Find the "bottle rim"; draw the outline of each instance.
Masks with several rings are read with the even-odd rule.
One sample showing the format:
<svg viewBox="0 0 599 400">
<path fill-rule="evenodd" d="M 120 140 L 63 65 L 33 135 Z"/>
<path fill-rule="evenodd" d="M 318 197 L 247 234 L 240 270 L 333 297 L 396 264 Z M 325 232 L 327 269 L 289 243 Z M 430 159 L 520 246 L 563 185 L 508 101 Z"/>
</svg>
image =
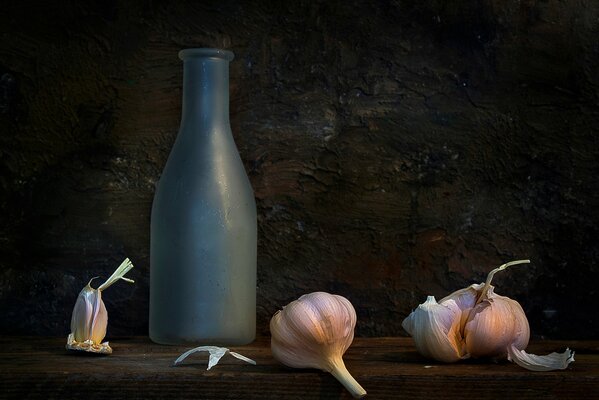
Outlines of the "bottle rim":
<svg viewBox="0 0 599 400">
<path fill-rule="evenodd" d="M 181 50 L 178 54 L 180 59 L 183 60 L 187 59 L 191 57 L 197 57 L 218 58 L 223 59 L 227 61 L 231 61 L 234 57 L 234 52 L 222 49 L 212 48 L 189 48 Z"/>
</svg>

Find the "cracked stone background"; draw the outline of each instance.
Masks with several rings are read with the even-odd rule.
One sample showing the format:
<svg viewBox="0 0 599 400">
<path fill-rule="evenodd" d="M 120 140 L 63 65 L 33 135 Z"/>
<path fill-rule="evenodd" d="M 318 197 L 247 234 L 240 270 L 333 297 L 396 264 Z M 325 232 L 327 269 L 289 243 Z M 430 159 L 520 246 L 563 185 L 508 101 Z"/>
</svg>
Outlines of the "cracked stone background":
<svg viewBox="0 0 599 400">
<path fill-rule="evenodd" d="M 531 265 L 514 267 L 495 277 L 496 292 L 517 299 L 526 311 L 535 337 L 598 339 L 597 305 L 599 209 L 599 149 L 595 141 L 599 132 L 599 3 L 593 0 L 359 1 L 232 2 L 89 1 L 70 1 L 39 3 L 23 1 L 1 6 L 0 25 L 0 333 L 67 335 L 75 297 L 91 276 L 107 276 L 126 255 L 133 260 L 135 285 L 117 284 L 104 295 L 110 318 L 108 336 L 147 334 L 150 209 L 155 186 L 175 138 L 180 118 L 182 66 L 176 52 L 185 47 L 224 47 L 237 54 L 230 67 L 231 121 L 235 139 L 254 189 L 258 208 L 258 334 L 268 334 L 268 319 L 281 306 L 309 291 L 324 290 L 347 296 L 358 311 L 357 336 L 405 335 L 400 321 L 430 294 L 439 297 L 483 279 L 491 268 L 509 260 L 531 258 Z"/>
</svg>

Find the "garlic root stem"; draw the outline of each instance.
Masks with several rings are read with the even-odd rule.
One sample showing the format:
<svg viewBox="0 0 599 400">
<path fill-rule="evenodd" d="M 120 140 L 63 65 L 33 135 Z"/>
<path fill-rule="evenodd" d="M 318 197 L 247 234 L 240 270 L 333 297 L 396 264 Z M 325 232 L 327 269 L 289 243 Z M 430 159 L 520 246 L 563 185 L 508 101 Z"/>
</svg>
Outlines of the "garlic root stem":
<svg viewBox="0 0 599 400">
<path fill-rule="evenodd" d="M 354 398 L 360 398 L 364 397 L 367 393 L 364 389 L 353 377 L 346 368 L 344 363 L 342 359 L 333 361 L 329 372 L 351 393 Z"/>
<path fill-rule="evenodd" d="M 529 259 L 519 260 L 509 262 L 502 265 L 497 268 L 493 269 L 488 275 L 483 288 L 475 304 L 479 303 L 486 298 L 486 294 L 490 286 L 492 280 L 495 274 L 496 273 L 509 267 L 514 265 L 523 264 L 527 264 L 531 262 Z"/>
</svg>

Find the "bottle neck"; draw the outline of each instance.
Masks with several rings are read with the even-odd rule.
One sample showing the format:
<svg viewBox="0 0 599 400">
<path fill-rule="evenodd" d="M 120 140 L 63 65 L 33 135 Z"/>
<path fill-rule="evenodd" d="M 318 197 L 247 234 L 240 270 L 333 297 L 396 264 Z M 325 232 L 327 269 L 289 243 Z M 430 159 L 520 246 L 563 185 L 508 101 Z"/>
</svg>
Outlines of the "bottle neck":
<svg viewBox="0 0 599 400">
<path fill-rule="evenodd" d="M 196 56 L 184 58 L 184 77 L 182 111 L 182 124 L 199 124 L 203 126 L 210 126 L 216 124 L 229 123 L 229 61 L 225 59 L 205 56 Z"/>
</svg>

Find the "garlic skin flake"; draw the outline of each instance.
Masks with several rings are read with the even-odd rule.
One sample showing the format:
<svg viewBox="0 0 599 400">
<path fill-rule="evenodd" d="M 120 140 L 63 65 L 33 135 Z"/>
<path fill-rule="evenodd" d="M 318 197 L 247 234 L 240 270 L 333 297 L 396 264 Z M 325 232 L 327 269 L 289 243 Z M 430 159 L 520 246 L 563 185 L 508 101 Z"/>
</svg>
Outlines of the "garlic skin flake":
<svg viewBox="0 0 599 400">
<path fill-rule="evenodd" d="M 127 257 L 121 264 L 113 274 L 97 289 L 91 287 L 92 278 L 79 294 L 72 313 L 71 324 L 71 332 L 68 337 L 66 346 L 67 350 L 77 350 L 103 354 L 112 354 L 112 349 L 107 342 L 101 343 L 106 334 L 108 318 L 106 307 L 102 299 L 102 291 L 104 290 L 120 279 L 133 283 L 134 281 L 123 276 L 134 267 L 131 262 Z"/>
<path fill-rule="evenodd" d="M 200 346 L 187 351 L 177 358 L 174 363 L 174 366 L 178 365 L 183 362 L 183 360 L 193 353 L 204 351 L 209 352 L 209 360 L 207 370 L 210 370 L 213 366 L 217 365 L 220 360 L 224 355 L 228 353 L 234 357 L 244 361 L 253 365 L 257 365 L 255 361 L 240 354 L 235 352 L 230 351 L 228 348 L 213 346 Z"/>
<path fill-rule="evenodd" d="M 490 272 L 485 283 L 475 284 L 457 291 L 442 299 L 438 304 L 432 295 L 402 322 L 404 329 L 413 337 L 418 352 L 424 356 L 444 362 L 453 362 L 471 357 L 476 358 L 483 357 L 506 358 L 529 370 L 538 371 L 545 371 L 557 369 L 565 369 L 569 363 L 574 361 L 573 352 L 568 349 L 562 354 L 555 353 L 545 356 L 537 356 L 524 352 L 530 338 L 530 329 L 525 313 L 517 301 L 495 293 L 491 282 L 494 274 L 512 265 L 529 263 L 529 260 L 519 260 L 504 264 Z"/>
<path fill-rule="evenodd" d="M 275 313 L 270 322 L 271 340 L 271 350 L 274 358 L 287 366 L 295 368 L 315 368 L 331 373 L 356 399 L 365 396 L 366 392 L 347 370 L 343 361 L 342 356 L 353 341 L 355 324 L 357 319 L 355 311 L 351 303 L 344 297 L 323 292 L 315 292 L 302 296 Z"/>
<path fill-rule="evenodd" d="M 508 360 L 512 361 L 524 368 L 534 371 L 548 371 L 567 368 L 568 364 L 575 361 L 574 358 L 574 352 L 568 348 L 562 353 L 553 352 L 545 356 L 540 356 L 526 353 L 524 350 L 518 350 L 514 345 L 508 347 Z"/>
</svg>

